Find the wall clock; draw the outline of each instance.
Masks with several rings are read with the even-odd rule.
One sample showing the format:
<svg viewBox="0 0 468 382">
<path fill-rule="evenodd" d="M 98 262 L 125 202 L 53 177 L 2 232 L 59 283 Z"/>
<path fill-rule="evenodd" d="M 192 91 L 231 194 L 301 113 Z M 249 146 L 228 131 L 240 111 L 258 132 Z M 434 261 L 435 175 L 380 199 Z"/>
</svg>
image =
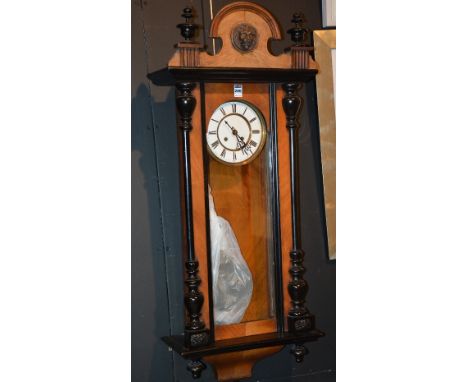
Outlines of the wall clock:
<svg viewBox="0 0 468 382">
<path fill-rule="evenodd" d="M 195 30 L 191 7 L 183 10 L 185 22 L 177 25 L 183 37 L 167 67 L 149 74 L 150 81 L 159 86 L 175 86 L 179 128 L 182 178 L 184 251 L 181 255 L 185 269 L 185 327 L 183 333 L 162 338 L 173 350 L 188 360 L 188 370 L 198 379 L 208 363 L 213 367 L 219 380 L 224 381 L 248 377 L 255 362 L 288 346 L 297 362 L 301 362 L 307 352 L 306 343 L 315 341 L 325 334 L 315 328 L 315 318 L 306 304 L 308 285 L 304 279 L 303 254 L 301 247 L 299 213 L 297 135 L 302 98 L 297 94 L 301 85 L 313 79 L 318 69 L 310 54 L 312 48 L 305 43 L 308 32 L 299 13 L 293 15 L 294 26 L 288 30 L 294 45 L 279 57 L 271 54 L 268 48 L 269 39 L 282 39 L 279 25 L 269 11 L 256 4 L 242 1 L 232 3 L 222 8 L 211 22 L 210 36 L 222 40 L 222 49 L 213 56 L 205 52 L 200 44 L 193 41 Z"/>
</svg>

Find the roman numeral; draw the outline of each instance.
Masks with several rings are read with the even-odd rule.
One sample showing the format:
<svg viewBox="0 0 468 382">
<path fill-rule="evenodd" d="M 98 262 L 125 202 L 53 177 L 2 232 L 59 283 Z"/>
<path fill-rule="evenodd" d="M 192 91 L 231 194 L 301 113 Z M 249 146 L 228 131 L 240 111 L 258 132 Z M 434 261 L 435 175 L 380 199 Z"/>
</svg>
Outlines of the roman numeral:
<svg viewBox="0 0 468 382">
<path fill-rule="evenodd" d="M 216 130 L 212 130 L 208 132 L 210 135 L 216 135 L 217 133 L 217 131 Z"/>
<path fill-rule="evenodd" d="M 250 123 L 254 122 L 257 118 L 255 117 L 249 121 Z"/>
<path fill-rule="evenodd" d="M 219 140 L 217 140 L 211 144 L 212 148 L 215 149 L 216 149 L 216 148 L 219 144 L 220 143 Z"/>
<path fill-rule="evenodd" d="M 257 142 L 253 141 L 252 139 L 249 143 L 249 145 L 254 146 L 252 147 L 256 147 L 257 146 Z"/>
<path fill-rule="evenodd" d="M 245 155 L 249 155 L 249 150 L 252 155 L 252 153 L 251 148 L 249 144 L 247 145 L 242 149 L 242 153 Z"/>
<path fill-rule="evenodd" d="M 211 120 L 214 122 L 219 123 L 219 121 L 212 118 Z"/>
<path fill-rule="evenodd" d="M 244 116 L 247 110 L 247 107 L 246 107 L 243 113 Z"/>
<path fill-rule="evenodd" d="M 235 113 L 236 113 L 236 104 L 231 104 L 232 108 L 232 112 Z"/>
<path fill-rule="evenodd" d="M 221 151 L 221 157 L 224 158 L 226 154 L 226 149 L 223 149 L 222 153 Z"/>
<path fill-rule="evenodd" d="M 224 108 L 221 107 L 220 110 L 224 116 L 225 114 L 226 116 L 226 110 L 225 112 Z"/>
<path fill-rule="evenodd" d="M 252 134 L 259 134 L 260 132 L 260 130 L 252 130 Z"/>
<path fill-rule="evenodd" d="M 236 160 L 236 152 L 232 152 L 233 156 L 233 160 Z"/>
</svg>

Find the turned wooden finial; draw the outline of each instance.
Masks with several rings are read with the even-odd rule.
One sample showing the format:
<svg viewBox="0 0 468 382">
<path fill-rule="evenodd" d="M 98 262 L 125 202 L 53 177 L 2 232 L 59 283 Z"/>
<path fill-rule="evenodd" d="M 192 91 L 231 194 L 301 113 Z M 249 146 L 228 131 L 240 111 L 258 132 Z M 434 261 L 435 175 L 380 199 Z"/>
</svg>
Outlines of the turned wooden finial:
<svg viewBox="0 0 468 382">
<path fill-rule="evenodd" d="M 287 30 L 288 35 L 289 33 L 294 44 L 290 49 L 291 51 L 291 64 L 292 68 L 297 69 L 306 69 L 310 68 L 313 61 L 311 60 L 310 53 L 313 49 L 310 45 L 307 44 L 307 37 L 310 30 L 304 26 L 305 22 L 305 18 L 303 13 L 296 12 L 293 15 L 291 22 L 294 23 L 294 27 Z"/>
<path fill-rule="evenodd" d="M 304 27 L 304 14 L 297 12 L 293 14 L 291 22 L 295 24 L 295 26 L 286 32 L 291 35 L 291 39 L 295 44 L 295 46 L 306 46 L 306 37 L 309 30 Z"/>
<path fill-rule="evenodd" d="M 179 28 L 182 36 L 185 40 L 187 42 L 192 42 L 192 38 L 194 37 L 196 29 L 197 29 L 197 25 L 192 23 L 191 21 L 193 18 L 193 10 L 191 7 L 188 7 L 184 8 L 183 13 L 181 17 L 185 18 L 185 23 L 181 23 L 177 25 L 177 28 Z"/>
<path fill-rule="evenodd" d="M 177 25 L 184 40 L 177 44 L 178 51 L 175 59 L 171 59 L 169 66 L 188 67 L 198 67 L 200 63 L 199 55 L 200 56 L 201 45 L 193 41 L 198 26 L 191 21 L 194 17 L 194 9 L 191 7 L 184 7 L 181 17 L 185 18 L 185 22 Z"/>
</svg>

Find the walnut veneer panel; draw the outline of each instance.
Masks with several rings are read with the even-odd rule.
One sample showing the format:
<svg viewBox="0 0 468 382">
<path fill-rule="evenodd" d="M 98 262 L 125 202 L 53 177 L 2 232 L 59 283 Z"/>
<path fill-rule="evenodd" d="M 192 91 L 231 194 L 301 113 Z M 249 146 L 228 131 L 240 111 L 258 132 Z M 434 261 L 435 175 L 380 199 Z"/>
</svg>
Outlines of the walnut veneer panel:
<svg viewBox="0 0 468 382">
<path fill-rule="evenodd" d="M 269 333 L 276 332 L 276 319 L 269 319 L 267 320 L 260 320 L 256 321 L 244 322 L 237 324 L 218 326 L 216 328 L 216 340 L 221 340 L 225 339 L 242 337 L 252 335 Z"/>
<path fill-rule="evenodd" d="M 284 346 L 276 346 L 267 348 L 250 350 L 223 354 L 222 355 L 210 356 L 203 358 L 203 360 L 213 365 L 216 375 L 218 381 L 237 381 L 237 380 L 250 377 L 252 373 L 252 368 L 257 361 L 280 351 Z"/>
<path fill-rule="evenodd" d="M 203 155 L 203 147 L 204 141 L 201 121 L 200 90 L 197 86 L 193 93 L 197 100 L 197 106 L 193 114 L 192 121 L 192 130 L 190 134 L 191 164 L 193 213 L 194 241 L 195 253 L 199 262 L 199 275 L 201 282 L 199 289 L 203 294 L 205 301 L 202 308 L 202 318 L 208 328 L 209 326 L 209 307 L 208 298 L 209 294 L 208 283 L 208 274 L 206 232 L 205 197 Z"/>
<path fill-rule="evenodd" d="M 253 282 L 253 291 L 251 301 L 242 321 L 262 320 L 270 318 L 272 309 L 270 302 L 269 272 L 268 247 L 271 236 L 271 230 L 268 226 L 269 222 L 267 218 L 269 195 L 267 191 L 268 175 L 268 160 L 266 146 L 263 151 L 254 161 L 242 166 L 229 166 L 218 162 L 210 156 L 209 163 L 209 182 L 211 187 L 217 214 L 229 221 L 234 231 L 243 255 L 252 274 Z M 255 105 L 262 113 L 269 126 L 269 96 L 267 84 L 243 84 L 243 98 L 235 98 L 236 101 L 247 101 Z M 206 115 L 208 120 L 215 109 L 222 103 L 233 99 L 233 84 L 206 84 Z"/>
<path fill-rule="evenodd" d="M 282 107 L 282 100 L 284 93 L 281 89 L 277 89 L 277 107 L 278 153 L 279 190 L 280 204 L 281 236 L 282 271 L 283 277 L 283 288 L 284 314 L 286 316 L 290 308 L 290 299 L 288 291 L 288 283 L 290 279 L 289 271 L 290 265 L 289 253 L 292 248 L 292 224 L 291 199 L 290 176 L 290 162 L 289 157 L 290 153 L 289 140 L 289 133 L 286 127 L 286 119 Z M 285 327 L 287 327 L 287 320 L 285 320 Z"/>
</svg>

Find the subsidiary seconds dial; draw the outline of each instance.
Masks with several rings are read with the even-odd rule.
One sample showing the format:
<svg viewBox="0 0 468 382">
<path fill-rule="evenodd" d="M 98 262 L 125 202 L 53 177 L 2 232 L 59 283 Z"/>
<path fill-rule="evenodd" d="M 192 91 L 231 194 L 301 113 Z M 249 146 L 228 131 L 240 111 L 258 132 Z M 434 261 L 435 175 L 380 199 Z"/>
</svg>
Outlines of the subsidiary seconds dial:
<svg viewBox="0 0 468 382">
<path fill-rule="evenodd" d="M 265 121 L 260 111 L 252 105 L 243 101 L 230 101 L 222 104 L 214 111 L 208 122 L 208 126 L 206 134 L 206 138 L 208 150 L 213 157 L 224 164 L 239 165 L 245 164 L 256 158 L 260 153 L 265 143 L 266 137 L 266 126 Z"/>
</svg>

